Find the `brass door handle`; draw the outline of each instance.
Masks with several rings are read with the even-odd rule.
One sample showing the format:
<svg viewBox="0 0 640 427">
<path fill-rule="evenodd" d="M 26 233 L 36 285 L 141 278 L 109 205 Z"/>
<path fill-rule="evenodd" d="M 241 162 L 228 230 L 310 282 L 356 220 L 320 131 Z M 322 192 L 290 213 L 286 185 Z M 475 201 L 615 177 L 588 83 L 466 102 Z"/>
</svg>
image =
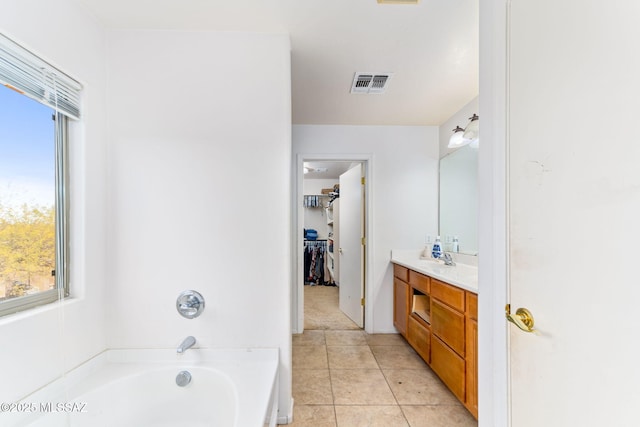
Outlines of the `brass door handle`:
<svg viewBox="0 0 640 427">
<path fill-rule="evenodd" d="M 513 316 L 510 311 L 510 304 L 506 304 L 505 311 L 506 319 L 511 322 L 515 324 L 517 327 L 526 332 L 534 332 L 534 319 L 531 313 L 525 308 L 518 308 Z"/>
</svg>

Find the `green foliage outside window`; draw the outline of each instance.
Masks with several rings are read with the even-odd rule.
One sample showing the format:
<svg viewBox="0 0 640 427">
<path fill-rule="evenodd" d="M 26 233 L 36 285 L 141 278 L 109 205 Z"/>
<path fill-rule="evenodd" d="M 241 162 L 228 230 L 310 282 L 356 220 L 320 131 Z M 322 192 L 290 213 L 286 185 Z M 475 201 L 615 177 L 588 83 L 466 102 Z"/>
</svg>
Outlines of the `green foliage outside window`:
<svg viewBox="0 0 640 427">
<path fill-rule="evenodd" d="M 7 206 L 0 205 L 0 300 L 17 297 L 55 288 L 55 282 L 52 272 L 55 268 L 55 211 L 53 207 L 30 206 L 25 204 L 18 208 L 11 208 Z"/>
</svg>

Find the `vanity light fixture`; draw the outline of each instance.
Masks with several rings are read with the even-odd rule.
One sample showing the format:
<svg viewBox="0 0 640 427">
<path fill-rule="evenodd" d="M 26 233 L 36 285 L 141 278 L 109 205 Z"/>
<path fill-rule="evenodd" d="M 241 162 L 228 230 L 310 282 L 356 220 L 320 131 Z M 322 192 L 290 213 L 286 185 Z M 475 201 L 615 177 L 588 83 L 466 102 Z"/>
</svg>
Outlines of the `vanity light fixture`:
<svg viewBox="0 0 640 427">
<path fill-rule="evenodd" d="M 450 138 L 448 145 L 448 148 L 456 148 L 461 147 L 468 144 L 473 144 L 476 148 L 478 145 L 479 123 L 479 117 L 475 112 L 470 119 L 470 123 L 463 130 L 459 125 L 453 130 L 453 134 Z"/>
<path fill-rule="evenodd" d="M 448 145 L 449 148 L 456 148 L 464 145 L 469 142 L 463 139 L 464 129 L 459 126 L 455 126 L 457 127 L 452 131 L 454 132 L 452 136 L 450 138 Z"/>
<path fill-rule="evenodd" d="M 470 117 L 470 122 L 465 129 L 463 137 L 471 141 L 478 139 L 479 129 L 479 116 L 475 112 L 471 118 Z"/>
</svg>

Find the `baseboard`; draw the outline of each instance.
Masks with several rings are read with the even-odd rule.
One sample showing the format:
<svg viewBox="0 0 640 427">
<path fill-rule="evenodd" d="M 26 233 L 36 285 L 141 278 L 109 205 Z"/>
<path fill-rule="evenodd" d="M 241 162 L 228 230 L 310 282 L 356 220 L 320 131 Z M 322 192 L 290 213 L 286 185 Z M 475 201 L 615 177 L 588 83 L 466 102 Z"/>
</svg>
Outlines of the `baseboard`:
<svg viewBox="0 0 640 427">
<path fill-rule="evenodd" d="M 291 398 L 290 409 L 289 407 L 288 413 L 287 415 L 278 417 L 277 422 L 278 425 L 287 425 L 293 422 L 293 414 L 294 400 L 295 399 Z"/>
</svg>

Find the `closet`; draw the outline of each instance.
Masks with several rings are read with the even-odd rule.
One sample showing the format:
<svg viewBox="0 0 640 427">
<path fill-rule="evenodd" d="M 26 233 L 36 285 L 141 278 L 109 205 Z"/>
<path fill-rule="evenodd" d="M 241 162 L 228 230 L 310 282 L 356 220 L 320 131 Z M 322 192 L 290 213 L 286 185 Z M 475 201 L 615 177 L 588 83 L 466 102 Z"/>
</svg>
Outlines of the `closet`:
<svg viewBox="0 0 640 427">
<path fill-rule="evenodd" d="M 303 197 L 302 203 L 304 235 L 302 273 L 305 285 L 313 285 L 338 286 L 339 309 L 357 325 L 362 328 L 364 323 L 365 236 L 364 231 L 365 194 L 364 163 L 348 161 L 304 162 Z"/>
<path fill-rule="evenodd" d="M 305 212 L 303 258 L 304 285 L 326 285 L 333 286 L 338 284 L 337 268 L 339 260 L 334 253 L 338 249 L 337 238 L 337 225 L 339 220 L 337 207 L 339 203 L 338 194 L 338 184 L 329 188 L 318 189 L 324 194 L 305 194 L 303 201 Z M 325 182 L 318 182 L 316 186 Z"/>
</svg>

